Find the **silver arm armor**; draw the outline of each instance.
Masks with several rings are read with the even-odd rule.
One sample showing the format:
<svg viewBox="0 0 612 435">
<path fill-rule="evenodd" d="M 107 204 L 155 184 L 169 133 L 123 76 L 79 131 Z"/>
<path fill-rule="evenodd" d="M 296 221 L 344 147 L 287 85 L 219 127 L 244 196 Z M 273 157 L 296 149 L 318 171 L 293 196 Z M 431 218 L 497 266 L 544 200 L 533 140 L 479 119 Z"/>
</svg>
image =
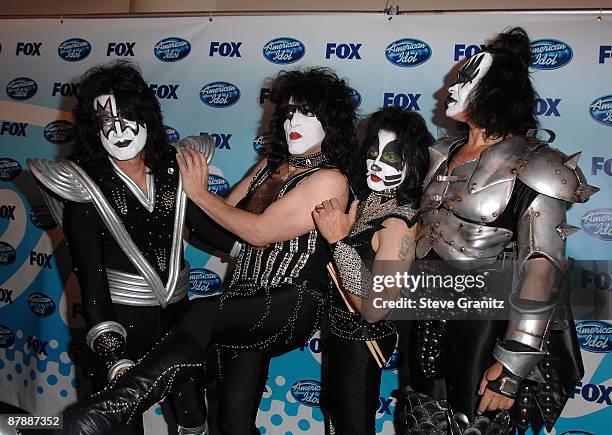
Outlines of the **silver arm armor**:
<svg viewBox="0 0 612 435">
<path fill-rule="evenodd" d="M 367 299 L 373 284 L 373 278 L 368 268 L 363 262 L 359 254 L 355 248 L 341 241 L 337 241 L 332 254 L 335 263 L 338 269 L 343 287 L 350 293 L 358 296 L 363 299 Z"/>
</svg>

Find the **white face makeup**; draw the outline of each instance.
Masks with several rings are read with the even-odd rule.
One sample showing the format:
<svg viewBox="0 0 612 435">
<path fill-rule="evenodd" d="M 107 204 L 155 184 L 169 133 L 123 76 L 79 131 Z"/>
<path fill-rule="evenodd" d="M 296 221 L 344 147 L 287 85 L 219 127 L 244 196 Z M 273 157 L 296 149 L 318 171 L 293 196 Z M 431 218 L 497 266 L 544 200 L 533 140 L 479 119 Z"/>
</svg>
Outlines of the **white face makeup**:
<svg viewBox="0 0 612 435">
<path fill-rule="evenodd" d="M 316 116 L 303 106 L 294 105 L 292 99 L 290 99 L 287 115 L 287 118 L 284 123 L 284 130 L 289 153 L 293 155 L 299 155 L 307 153 L 315 147 L 320 146 L 325 137 L 325 132 L 321 123 Z"/>
<path fill-rule="evenodd" d="M 466 112 L 470 97 L 470 93 L 475 89 L 481 79 L 485 76 L 493 61 L 493 56 L 489 53 L 485 52 L 481 52 L 469 58 L 459 71 L 457 81 L 452 84 L 448 89 L 450 93 L 447 103 L 446 115 L 450 118 L 459 121 L 465 122 Z"/>
<path fill-rule="evenodd" d="M 112 157 L 119 161 L 129 160 L 137 156 L 145 146 L 147 138 L 147 130 L 145 125 L 123 118 L 120 111 L 117 107 L 116 101 L 114 95 L 110 94 L 105 94 L 97 97 L 94 101 L 94 108 L 97 117 L 100 123 L 99 137 L 103 146 Z"/>
<path fill-rule="evenodd" d="M 403 182 L 406 176 L 406 166 L 403 160 L 401 150 L 401 146 L 397 139 L 397 135 L 393 132 L 385 130 L 379 130 L 377 139 L 370 146 L 367 152 L 366 166 L 367 168 L 367 185 L 371 190 L 379 192 L 397 187 Z"/>
</svg>

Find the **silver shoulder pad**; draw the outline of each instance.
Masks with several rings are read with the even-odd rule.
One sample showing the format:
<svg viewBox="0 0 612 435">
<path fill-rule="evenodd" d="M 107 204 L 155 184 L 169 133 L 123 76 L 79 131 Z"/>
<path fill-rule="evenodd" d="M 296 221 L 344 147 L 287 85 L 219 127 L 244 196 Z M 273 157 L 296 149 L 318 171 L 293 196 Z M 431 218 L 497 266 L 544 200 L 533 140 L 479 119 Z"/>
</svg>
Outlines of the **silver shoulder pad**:
<svg viewBox="0 0 612 435">
<path fill-rule="evenodd" d="M 87 202 L 91 201 L 91 196 L 89 192 L 74 174 L 70 167 L 62 163 L 62 162 L 38 159 L 27 159 L 27 163 L 33 175 L 46 189 L 40 189 L 46 204 L 57 223 L 62 227 L 63 225 L 63 208 L 64 204 L 60 198 L 76 202 Z"/>
<path fill-rule="evenodd" d="M 423 186 L 427 186 L 442 163 L 447 160 L 449 151 L 452 145 L 462 139 L 461 137 L 446 137 L 439 140 L 429 147 L 430 165 L 424 180 Z"/>
<path fill-rule="evenodd" d="M 214 155 L 215 149 L 215 143 L 213 139 L 208 135 L 200 135 L 198 136 L 189 136 L 172 143 L 177 149 L 181 147 L 188 147 L 196 150 L 201 152 L 206 155 L 206 159 L 208 164 L 210 164 Z"/>
<path fill-rule="evenodd" d="M 86 202 L 91 201 L 91 196 L 85 187 L 65 164 L 61 161 L 53 161 L 41 159 L 27 159 L 27 163 L 34 177 L 44 186 L 62 198 L 76 202 Z"/>
<path fill-rule="evenodd" d="M 580 152 L 568 156 L 557 149 L 547 146 L 541 146 L 528 155 L 520 164 L 517 169 L 517 178 L 534 190 L 550 197 L 570 202 L 586 202 L 590 197 L 600 189 L 587 184 L 586 179 L 577 164 L 581 154 Z"/>
</svg>

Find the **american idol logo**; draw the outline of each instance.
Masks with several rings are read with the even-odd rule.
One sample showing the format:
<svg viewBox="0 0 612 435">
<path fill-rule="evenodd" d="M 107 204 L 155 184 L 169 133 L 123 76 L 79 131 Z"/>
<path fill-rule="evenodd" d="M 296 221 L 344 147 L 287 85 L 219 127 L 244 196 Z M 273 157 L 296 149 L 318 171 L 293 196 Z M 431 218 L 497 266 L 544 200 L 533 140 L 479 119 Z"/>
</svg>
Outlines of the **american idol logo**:
<svg viewBox="0 0 612 435">
<path fill-rule="evenodd" d="M 608 208 L 602 208 L 589 211 L 581 217 L 581 227 L 590 236 L 600 240 L 608 241 L 612 241 L 612 209 Z"/>
<path fill-rule="evenodd" d="M 46 140 L 54 144 L 64 144 L 69 142 L 74 139 L 75 133 L 75 128 L 73 124 L 68 121 L 62 120 L 57 120 L 52 122 L 45 126 L 43 133 Z"/>
<path fill-rule="evenodd" d="M 30 221 L 37 227 L 46 230 L 53 228 L 57 226 L 57 224 L 54 218 L 50 212 L 47 206 L 43 205 L 33 207 L 29 215 Z"/>
<path fill-rule="evenodd" d="M 189 277 L 190 281 L 189 290 L 192 294 L 200 296 L 211 296 L 219 293 L 221 288 L 222 282 L 218 274 L 210 270 L 202 268 L 198 268 L 194 269 L 191 269 Z"/>
<path fill-rule="evenodd" d="M 429 60 L 432 54 L 432 49 L 427 43 L 417 39 L 405 38 L 393 42 L 386 47 L 385 52 L 386 59 L 391 63 L 397 66 L 404 67 L 414 67 L 422 64 Z"/>
<path fill-rule="evenodd" d="M 564 42 L 553 39 L 539 39 L 531 42 L 531 66 L 536 69 L 547 70 L 557 69 L 566 65 L 572 60 L 573 52 L 570 46 Z"/>
<path fill-rule="evenodd" d="M 168 125 L 164 126 L 166 134 L 168 141 L 177 141 L 180 139 L 180 135 L 178 131 L 174 128 Z"/>
<path fill-rule="evenodd" d="M 38 86 L 36 82 L 32 79 L 24 77 L 12 79 L 7 85 L 6 88 L 6 92 L 8 96 L 12 99 L 17 100 L 26 100 L 34 96 L 38 90 Z"/>
<path fill-rule="evenodd" d="M 169 37 L 158 42 L 154 47 L 154 54 L 157 59 L 164 62 L 174 62 L 179 61 L 188 56 L 191 50 L 191 46 L 190 42 L 184 39 L 176 37 Z"/>
<path fill-rule="evenodd" d="M 260 156 L 265 156 L 268 150 L 271 140 L 269 133 L 263 133 L 255 138 L 253 141 L 253 147 L 256 153 Z"/>
<path fill-rule="evenodd" d="M 0 324 L 0 348 L 8 348 L 12 346 L 14 344 L 15 340 L 15 336 L 13 332 L 7 327 L 3 325 Z"/>
<path fill-rule="evenodd" d="M 60 58 L 66 61 L 70 62 L 74 62 L 79 61 L 87 57 L 91 52 L 92 48 L 91 44 L 87 41 L 83 39 L 79 38 L 71 38 L 61 43 L 58 48 L 58 54 Z"/>
<path fill-rule="evenodd" d="M 296 62 L 302 58 L 305 54 L 306 49 L 304 44 L 300 41 L 296 39 L 288 37 L 280 37 L 272 40 L 266 43 L 263 48 L 263 56 L 269 61 L 276 64 L 290 64 Z"/>
<path fill-rule="evenodd" d="M 208 181 L 208 191 L 216 195 L 223 197 L 229 192 L 229 182 L 224 178 L 218 175 L 213 174 L 209 174 Z"/>
<path fill-rule="evenodd" d="M 357 109 L 360 105 L 362 101 L 362 97 L 360 93 L 357 90 L 353 89 L 352 101 Z"/>
<path fill-rule="evenodd" d="M 200 98 L 203 103 L 213 108 L 223 108 L 228 107 L 236 103 L 240 98 L 240 91 L 237 86 L 231 83 L 222 81 L 216 81 L 218 82 L 213 82 L 206 85 L 200 90 Z"/>
<path fill-rule="evenodd" d="M 399 348 L 395 347 L 393 352 L 388 362 L 383 366 L 383 370 L 387 371 L 391 371 L 396 370 L 399 364 L 400 357 Z"/>
<path fill-rule="evenodd" d="M 4 158 L 0 158 L 0 180 L 5 181 L 10 181 L 15 178 L 19 175 L 22 169 L 20 163 L 10 158 Z"/>
<path fill-rule="evenodd" d="M 589 107 L 590 114 L 593 119 L 598 122 L 604 125 L 608 126 L 612 126 L 612 95 L 606 95 L 608 96 L 601 97 L 592 102 Z"/>
<path fill-rule="evenodd" d="M 32 312 L 39 317 L 47 317 L 52 314 L 56 310 L 56 306 L 55 302 L 48 296 L 40 292 L 35 292 L 30 295 L 27 300 L 28 305 Z"/>
<path fill-rule="evenodd" d="M 602 321 L 581 321 L 576 323 L 576 329 L 580 348 L 593 353 L 607 353 L 612 352 L 612 324 Z"/>
<path fill-rule="evenodd" d="M 306 406 L 313 407 L 318 407 L 320 403 L 321 383 L 315 380 L 302 380 L 293 384 L 291 388 L 291 393 L 295 400 L 300 403 Z"/>
<path fill-rule="evenodd" d="M 9 265 L 15 261 L 16 257 L 16 252 L 14 248 L 9 244 L 0 240 L 0 266 Z"/>
</svg>

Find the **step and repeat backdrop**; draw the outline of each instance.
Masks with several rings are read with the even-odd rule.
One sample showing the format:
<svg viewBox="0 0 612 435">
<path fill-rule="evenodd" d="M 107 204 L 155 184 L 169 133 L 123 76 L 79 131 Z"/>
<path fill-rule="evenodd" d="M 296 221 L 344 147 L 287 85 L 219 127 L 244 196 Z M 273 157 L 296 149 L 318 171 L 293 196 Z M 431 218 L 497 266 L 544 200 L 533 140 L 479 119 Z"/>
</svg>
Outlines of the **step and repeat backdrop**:
<svg viewBox="0 0 612 435">
<path fill-rule="evenodd" d="M 603 189 L 586 204 L 570 207 L 567 221 L 583 230 L 569 239 L 568 253 L 585 264 L 574 278 L 575 290 L 588 289 L 605 298 L 611 290 L 612 230 L 612 58 L 612 22 L 606 17 L 565 14 L 483 14 L 395 16 L 372 14 L 336 15 L 126 19 L 2 19 L 0 31 L 0 304 L 0 400 L 40 415 L 56 414 L 83 394 L 83 324 L 77 280 L 70 270 L 70 257 L 61 232 L 45 207 L 24 161 L 30 157 L 54 159 L 64 157 L 72 145 L 73 127 L 71 112 L 80 75 L 92 66 L 121 58 L 136 61 L 162 104 L 169 139 L 208 133 L 217 141 L 210 187 L 223 196 L 265 152 L 268 118 L 273 108 L 269 100 L 270 82 L 280 70 L 311 66 L 327 66 L 349 80 L 363 116 L 391 104 L 419 111 L 434 135 L 448 124 L 441 106 L 459 61 L 481 50 L 483 42 L 508 26 L 523 25 L 532 39 L 532 76 L 540 96 L 534 109 L 543 126 L 558 133 L 554 145 L 568 154 L 583 150 L 579 163 L 590 183 Z M 274 359 L 257 420 L 261 433 L 291 435 L 324 432 L 323 412 L 319 409 L 321 362 L 326 342 L 317 335 L 300 349 Z M 612 323 L 602 321 L 577 321 L 586 374 L 577 386 L 554 432 L 560 434 L 607 434 L 612 416 Z M 219 291 L 228 264 L 186 244 L 186 256 L 191 265 L 191 297 L 202 297 Z M 385 369 L 376 424 L 378 433 L 393 434 L 394 390 L 397 386 L 396 365 L 403 355 L 399 349 Z M 168 433 L 158 405 L 147 412 L 147 434 Z"/>
</svg>

